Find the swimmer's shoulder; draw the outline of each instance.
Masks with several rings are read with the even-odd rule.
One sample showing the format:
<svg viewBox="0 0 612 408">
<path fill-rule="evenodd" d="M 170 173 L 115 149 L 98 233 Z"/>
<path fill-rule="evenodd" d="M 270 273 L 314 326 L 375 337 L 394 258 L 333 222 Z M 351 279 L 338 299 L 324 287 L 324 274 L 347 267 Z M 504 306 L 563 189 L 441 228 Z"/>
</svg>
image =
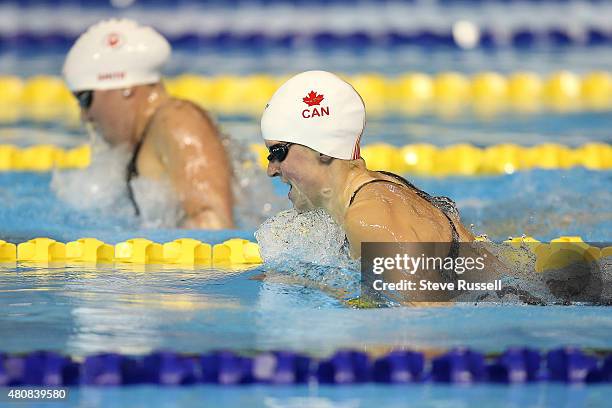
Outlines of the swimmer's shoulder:
<svg viewBox="0 0 612 408">
<path fill-rule="evenodd" d="M 170 98 L 159 107 L 152 120 L 151 127 L 153 129 L 167 128 L 203 126 L 216 128 L 214 122 L 209 113 L 197 105 L 190 101 L 174 98 Z"/>
<path fill-rule="evenodd" d="M 378 239 L 371 239 L 367 237 L 368 240 L 387 240 L 384 235 L 389 235 L 388 239 L 393 235 L 393 231 L 398 225 L 394 222 L 395 214 L 397 211 L 397 204 L 395 194 L 389 190 L 395 187 L 390 183 L 377 182 L 375 183 L 369 183 L 361 188 L 348 208 L 345 215 L 344 226 L 350 241 L 354 241 L 351 237 L 353 236 L 360 237 L 364 234 L 370 235 L 373 231 Z"/>
<path fill-rule="evenodd" d="M 209 114 L 204 110 L 192 102 L 175 98 L 171 98 L 158 108 L 149 127 L 149 134 L 145 137 L 151 137 L 156 145 L 168 143 L 181 143 L 186 138 L 194 138 L 216 145 L 219 140 L 219 132 L 216 125 Z"/>
<path fill-rule="evenodd" d="M 355 196 L 350 207 L 371 206 L 376 206 L 382 209 L 400 209 L 406 206 L 414 207 L 414 205 L 422 204 L 418 195 L 410 188 L 396 180 L 388 176 L 384 176 L 380 178 L 374 178 L 361 186 Z"/>
<path fill-rule="evenodd" d="M 414 192 L 411 188 L 392 180 L 385 178 L 383 181 L 366 184 L 356 196 L 346 213 L 346 229 L 368 229 L 372 226 L 385 226 L 395 238 L 402 238 L 399 240 L 437 241 L 450 234 L 450 227 L 446 218 L 433 206 Z M 432 225 L 437 224 L 437 228 L 432 229 Z"/>
</svg>

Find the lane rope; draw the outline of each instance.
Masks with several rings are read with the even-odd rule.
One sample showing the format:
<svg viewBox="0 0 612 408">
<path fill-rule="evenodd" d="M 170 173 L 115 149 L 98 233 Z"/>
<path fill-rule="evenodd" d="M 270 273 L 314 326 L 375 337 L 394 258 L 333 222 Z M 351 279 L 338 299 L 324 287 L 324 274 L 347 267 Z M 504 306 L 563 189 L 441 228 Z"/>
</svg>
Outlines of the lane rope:
<svg viewBox="0 0 612 408">
<path fill-rule="evenodd" d="M 550 47 L 606 45 L 612 43 L 612 36 L 607 19 L 612 9 L 607 1 L 488 1 L 484 4 L 476 1 L 363 1 L 350 3 L 346 1 L 234 1 L 227 3 L 216 1 L 182 1 L 179 6 L 171 2 L 153 1 L 146 5 L 141 2 L 119 4 L 101 0 L 82 2 L 56 0 L 31 7 L 4 2 L 0 3 L 0 15 L 6 16 L 0 35 L 0 50 L 18 53 L 24 49 L 53 49 L 63 53 L 94 20 L 114 17 L 125 12 L 158 29 L 179 49 L 197 50 L 260 49 L 280 48 L 284 50 L 339 47 L 361 50 L 376 47 L 420 46 L 428 50 L 434 47 L 462 49 L 541 46 Z M 304 21 L 295 18 L 303 15 L 317 16 Z M 166 18 L 170 11 L 174 18 Z"/>
<path fill-rule="evenodd" d="M 467 144 L 459 144 L 442 147 L 426 144 L 414 144 L 397 147 L 382 143 L 364 145 L 360 152 L 371 169 L 382 169 L 402 174 L 413 174 L 429 176 L 447 176 L 451 175 L 472 176 L 507 174 L 536 168 L 547 169 L 567 169 L 578 165 L 593 170 L 612 170 L 612 145 L 603 143 L 588 143 L 575 148 L 568 147 L 560 144 L 548 143 L 527 147 L 506 143 L 482 148 Z M 55 169 L 71 169 L 86 168 L 91 162 L 91 146 L 85 145 L 67 149 L 51 145 L 36 145 L 28 147 L 19 147 L 12 145 L 0 145 L 0 171 L 31 171 L 46 172 Z M 261 144 L 250 145 L 258 165 L 262 168 L 267 168 L 267 149 Z"/>
<path fill-rule="evenodd" d="M 144 238 L 134 238 L 112 245 L 94 238 L 83 238 L 66 243 L 43 237 L 16 244 L 0 240 L 0 263 L 16 263 L 25 264 L 48 263 L 76 265 L 89 264 L 124 264 L 147 265 L 191 266 L 219 268 L 241 266 L 255 266 L 263 263 L 258 244 L 244 239 L 233 238 L 218 244 L 205 243 L 195 239 L 183 238 L 164 243 L 157 243 Z M 515 249 L 522 248 L 532 253 L 536 258 L 535 268 L 536 272 L 544 272 L 548 270 L 563 268 L 575 262 L 590 264 L 612 256 L 612 247 L 599 247 L 584 242 L 580 236 L 562 236 L 545 243 L 528 236 L 517 237 L 503 241 Z M 486 236 L 477 236 L 475 242 L 487 242 Z"/>
<path fill-rule="evenodd" d="M 233 238 L 218 244 L 211 244 L 188 238 L 182 238 L 166 243 L 157 243 L 144 238 L 135 238 L 111 245 L 94 238 L 83 238 L 66 243 L 59 242 L 50 238 L 41 237 L 17 244 L 10 243 L 0 240 L 0 262 L 41 263 L 91 264 L 116 264 L 193 265 L 203 267 L 219 267 L 245 265 L 257 265 L 263 262 L 257 244 L 244 239 Z"/>
<path fill-rule="evenodd" d="M 544 77 L 532 72 L 518 72 L 508 75 L 492 72 L 483 72 L 470 76 L 455 72 L 444 72 L 433 75 L 415 72 L 388 78 L 378 74 L 367 74 L 344 76 L 361 94 L 366 104 L 369 115 L 401 114 L 406 115 L 438 114 L 444 116 L 455 116 L 469 110 L 479 115 L 489 116 L 508 111 L 532 113 L 544 110 L 549 111 L 568 112 L 586 110 L 604 111 L 612 109 L 612 76 L 610 72 L 596 71 L 581 75 L 567 71 L 559 71 Z M 265 105 L 271 96 L 287 77 L 276 77 L 268 75 L 228 76 L 209 77 L 188 74 L 164 80 L 171 95 L 192 101 L 217 114 L 260 116 Z M 22 120 L 41 122 L 60 121 L 75 125 L 79 123 L 79 110 L 76 102 L 60 77 L 38 76 L 25 79 L 14 76 L 0 76 L 0 124 L 13 123 Z"/>
<path fill-rule="evenodd" d="M 177 386 L 199 384 L 233 385 L 262 384 L 276 385 L 308 384 L 344 385 L 366 383 L 399 384 L 417 384 L 440 383 L 465 384 L 480 383 L 521 384 L 544 382 L 576 384 L 612 383 L 612 354 L 608 352 L 596 354 L 572 347 L 557 348 L 546 352 L 527 347 L 513 347 L 497 355 L 489 355 L 466 348 L 456 348 L 435 356 L 427 356 L 419 351 L 396 350 L 377 356 L 354 350 L 340 350 L 326 358 L 316 358 L 292 351 L 280 351 L 262 352 L 249 356 L 238 354 L 231 351 L 217 351 L 201 354 L 181 354 L 171 351 L 157 351 L 141 356 L 133 356 L 116 353 L 99 353 L 80 358 L 74 358 L 51 351 L 38 351 L 22 354 L 0 354 L 0 386 L 18 387 L 23 386 L 120 386 L 138 384 L 153 384 Z"/>
</svg>

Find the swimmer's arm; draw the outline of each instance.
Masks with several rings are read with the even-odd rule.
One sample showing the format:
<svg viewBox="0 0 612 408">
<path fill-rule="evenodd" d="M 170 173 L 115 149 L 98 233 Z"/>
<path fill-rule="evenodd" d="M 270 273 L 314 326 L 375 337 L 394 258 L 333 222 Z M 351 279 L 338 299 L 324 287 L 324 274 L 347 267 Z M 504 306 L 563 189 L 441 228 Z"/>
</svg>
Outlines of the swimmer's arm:
<svg viewBox="0 0 612 408">
<path fill-rule="evenodd" d="M 417 237 L 415 233 L 409 229 L 406 231 L 397 231 L 397 224 L 393 219 L 393 210 L 390 203 L 381 201 L 374 198 L 362 199 L 357 198 L 349 208 L 346 213 L 344 227 L 350 246 L 352 258 L 359 258 L 361 255 L 361 242 L 386 242 L 417 241 Z"/>
<path fill-rule="evenodd" d="M 183 226 L 189 228 L 223 229 L 233 227 L 232 211 L 231 172 L 230 165 L 216 128 L 210 119 L 204 118 L 196 108 L 184 103 L 179 108 L 169 109 L 159 114 L 155 119 L 163 122 L 158 126 L 151 126 L 157 133 L 154 139 L 156 150 L 179 196 L 186 214 L 186 219 Z"/>
</svg>

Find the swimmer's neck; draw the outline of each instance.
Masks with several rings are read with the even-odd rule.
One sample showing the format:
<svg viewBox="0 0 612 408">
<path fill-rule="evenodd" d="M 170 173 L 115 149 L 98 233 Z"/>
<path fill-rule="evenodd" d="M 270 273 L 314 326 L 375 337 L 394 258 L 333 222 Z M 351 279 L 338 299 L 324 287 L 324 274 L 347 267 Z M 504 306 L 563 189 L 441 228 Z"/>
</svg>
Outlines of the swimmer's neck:
<svg viewBox="0 0 612 408">
<path fill-rule="evenodd" d="M 328 173 L 329 177 L 326 187 L 321 190 L 321 205 L 332 217 L 338 224 L 343 226 L 351 197 L 354 192 L 359 186 L 376 177 L 366 167 L 363 159 L 350 161 L 344 160 L 334 160 L 329 164 L 330 168 Z"/>
<path fill-rule="evenodd" d="M 136 117 L 133 135 L 130 144 L 135 147 L 144 137 L 150 121 L 158 108 L 170 98 L 161 82 L 151 85 L 146 85 L 135 87 L 135 96 L 137 99 L 137 104 Z"/>
</svg>

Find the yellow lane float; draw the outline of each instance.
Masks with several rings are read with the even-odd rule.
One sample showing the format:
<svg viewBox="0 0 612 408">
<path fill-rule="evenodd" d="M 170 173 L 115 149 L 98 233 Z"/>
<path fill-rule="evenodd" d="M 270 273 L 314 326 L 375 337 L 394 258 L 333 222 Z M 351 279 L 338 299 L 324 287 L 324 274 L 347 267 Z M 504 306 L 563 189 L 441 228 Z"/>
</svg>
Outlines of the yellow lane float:
<svg viewBox="0 0 612 408">
<path fill-rule="evenodd" d="M 0 240 L 0 262 L 54 263 L 63 262 L 70 264 L 93 264 L 102 263 L 177 265 L 194 265 L 208 267 L 216 266 L 227 267 L 261 264 L 263 261 L 257 244 L 244 239 L 233 238 L 219 244 L 213 245 L 189 238 L 183 238 L 162 244 L 143 238 L 136 238 L 121 242 L 113 246 L 94 238 L 82 238 L 65 244 L 49 238 L 36 238 L 17 245 Z"/>
<path fill-rule="evenodd" d="M 592 170 L 612 170 L 612 146 L 604 143 L 588 143 L 576 148 L 571 148 L 558 144 L 548 143 L 527 147 L 511 144 L 502 144 L 481 148 L 466 144 L 459 144 L 442 147 L 426 144 L 415 144 L 398 147 L 383 143 L 364 145 L 360 152 L 370 168 L 391 171 L 402 174 L 410 173 L 429 176 L 507 174 L 535 168 L 554 169 L 565 169 L 575 166 L 583 166 Z M 47 145 L 39 145 L 23 148 L 10 145 L 0 145 L 0 171 L 49 171 L 53 169 L 86 168 L 91 162 L 91 151 L 88 145 L 68 149 Z M 268 151 L 263 144 L 255 144 L 250 147 L 262 168 L 266 168 Z"/>
<path fill-rule="evenodd" d="M 183 238 L 162 244 L 143 238 L 136 238 L 121 242 L 113 246 L 94 238 L 82 238 L 65 244 L 49 238 L 36 238 L 17 245 L 0 240 L 0 262 L 8 263 L 17 261 L 32 264 L 40 263 L 93 264 L 108 264 L 161 265 L 175 267 L 199 266 L 204 267 L 246 267 L 263 263 L 258 244 L 244 239 L 235 238 L 213 245 L 190 238 Z M 514 248 L 524 247 L 536 256 L 536 272 L 562 268 L 577 262 L 589 263 L 612 256 L 612 247 L 599 248 L 583 242 L 582 237 L 570 236 L 562 236 L 547 243 L 539 241 L 532 237 L 525 236 L 511 239 L 503 242 Z M 486 241 L 486 237 L 480 236 L 475 241 Z"/>
<path fill-rule="evenodd" d="M 437 112 L 444 115 L 457 113 L 466 108 L 472 108 L 475 112 L 487 115 L 509 109 L 522 112 L 532 112 L 540 110 L 571 111 L 584 109 L 591 110 L 608 110 L 612 108 L 612 75 L 605 71 L 596 71 L 580 75 L 567 71 L 554 72 L 545 77 L 532 72 L 518 72 L 508 75 L 487 71 L 469 75 L 456 72 L 443 72 L 433 75 L 411 71 L 391 78 L 374 73 L 367 73 L 351 76 L 344 76 L 361 94 L 371 115 L 391 113 L 420 114 L 430 112 Z M 233 114 L 260 115 L 267 101 L 285 78 L 259 74 L 244 76 L 220 76 L 210 77 L 187 74 L 164 79 L 170 95 L 193 101 L 216 113 Z M 78 124 L 79 112 L 78 105 L 60 77 L 38 76 L 25 79 L 14 76 L 0 76 L 0 123 L 12 123 L 22 119 L 37 121 L 67 121 L 71 124 Z"/>
<path fill-rule="evenodd" d="M 537 240 L 532 237 L 526 236 L 525 237 L 513 238 L 504 242 L 516 248 L 523 247 L 534 253 L 536 257 L 535 272 L 543 272 L 565 268 L 573 264 L 584 264 L 588 265 L 601 259 L 612 256 L 612 247 L 599 248 L 585 243 L 580 236 L 564 236 L 551 240 L 550 243 L 544 243 Z"/>
</svg>

